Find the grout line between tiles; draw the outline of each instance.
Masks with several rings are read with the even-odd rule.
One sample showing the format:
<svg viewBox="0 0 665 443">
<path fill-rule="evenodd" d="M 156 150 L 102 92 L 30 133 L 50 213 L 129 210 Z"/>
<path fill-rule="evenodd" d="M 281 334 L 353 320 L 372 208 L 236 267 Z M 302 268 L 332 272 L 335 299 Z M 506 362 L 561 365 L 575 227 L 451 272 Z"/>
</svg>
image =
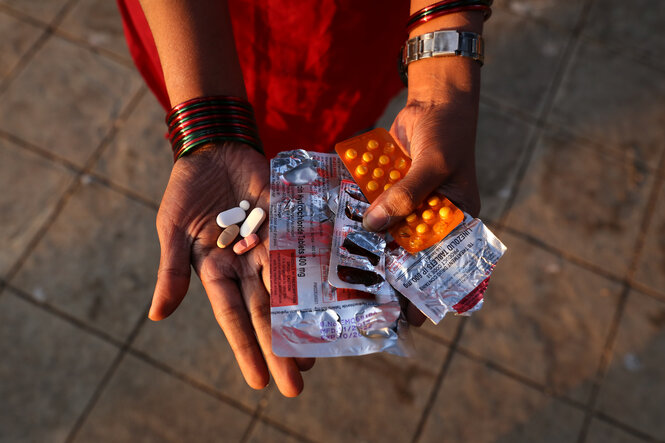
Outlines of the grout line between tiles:
<svg viewBox="0 0 665 443">
<path fill-rule="evenodd" d="M 28 151 L 54 163 L 60 165 L 74 173 L 82 173 L 81 167 L 73 162 L 52 152 L 31 143 L 2 129 L 0 129 L 0 138 L 1 138 Z"/>
<path fill-rule="evenodd" d="M 12 134 L 0 129 L 0 138 L 4 139 L 18 146 L 55 164 L 61 165 L 75 175 L 86 176 L 90 177 L 100 184 L 130 199 L 156 211 L 159 207 L 159 203 L 128 188 L 114 182 L 110 179 L 96 172 L 90 170 L 86 173 L 82 167 L 63 157 L 61 157 L 51 152 L 22 139 Z"/>
<path fill-rule="evenodd" d="M 601 420 L 610 425 L 619 428 L 628 433 L 636 437 L 648 442 L 658 442 L 662 443 L 662 440 L 660 440 L 647 433 L 642 430 L 638 429 L 619 421 L 612 417 L 601 412 L 594 412 L 594 418 Z"/>
<path fill-rule="evenodd" d="M 149 303 L 144 309 L 142 314 L 137 321 L 127 339 L 123 344 L 112 363 L 107 370 L 81 414 L 70 431 L 65 441 L 66 443 L 70 443 L 74 440 L 100 398 L 125 356 L 128 350 L 135 339 L 147 318 L 149 307 Z"/>
<path fill-rule="evenodd" d="M 119 340 L 108 334 L 87 324 L 74 316 L 47 303 L 36 300 L 33 296 L 22 289 L 8 283 L 6 283 L 6 289 L 15 296 L 52 315 L 57 317 L 73 326 L 102 340 L 116 347 L 121 347 L 123 344 L 122 340 Z"/>
<path fill-rule="evenodd" d="M 586 439 L 591 421 L 595 411 L 602 385 L 612 360 L 612 353 L 620 325 L 625 309 L 631 288 L 630 283 L 634 278 L 645 241 L 647 232 L 655 211 L 655 207 L 658 200 L 658 194 L 665 179 L 665 173 L 662 169 L 665 164 L 665 149 L 663 149 L 659 163 L 660 168 L 652 186 L 647 204 L 643 214 L 638 237 L 635 242 L 630 264 L 626 275 L 623 289 L 601 358 L 591 392 L 588 399 L 584 423 L 578 439 L 578 443 L 583 443 Z"/>
<path fill-rule="evenodd" d="M 9 284 L 0 279 L 0 291 L 2 291 L 2 284 L 6 285 L 5 289 L 14 296 L 18 297 L 36 307 L 69 323 L 73 326 L 100 339 L 117 348 L 119 352 L 126 348 L 124 354 L 128 353 L 157 370 L 177 379 L 189 386 L 210 396 L 242 412 L 253 415 L 258 422 L 262 422 L 278 429 L 282 432 L 304 442 L 312 441 L 290 429 L 263 416 L 262 413 L 267 403 L 257 406 L 253 409 L 240 403 L 235 400 L 188 376 L 155 359 L 149 355 L 132 347 L 133 342 L 140 329 L 136 329 L 136 334 L 130 333 L 125 343 L 83 322 L 77 318 L 48 304 L 37 301 L 32 296 L 21 289 Z M 137 323 L 138 328 L 143 326 L 147 317 L 148 307 L 146 307 Z M 266 397 L 270 391 L 266 391 Z M 259 406 L 261 410 L 257 411 Z"/>
<path fill-rule="evenodd" d="M 308 442 L 312 441 L 305 437 L 275 421 L 265 417 L 262 413 L 267 403 L 260 404 L 263 399 L 259 400 L 259 404 L 254 408 L 245 405 L 233 398 L 224 394 L 205 384 L 183 373 L 176 370 L 165 364 L 158 361 L 148 354 L 131 347 L 129 347 L 127 352 L 137 358 L 157 369 L 210 396 L 240 411 L 250 415 L 258 421 L 265 423 L 280 430 L 286 434 L 302 441 Z M 264 398 L 266 398 L 269 391 L 265 391 Z M 248 434 L 249 428 L 246 432 Z"/>
<path fill-rule="evenodd" d="M 48 217 L 46 217 L 42 226 L 35 235 L 29 242 L 22 254 L 20 254 L 17 260 L 7 273 L 5 277 L 7 281 L 11 281 L 23 265 L 31 253 L 36 247 L 44 236 L 55 219 L 62 211 L 69 199 L 81 185 L 81 178 L 92 169 L 106 147 L 111 143 L 117 132 L 120 123 L 126 120 L 146 92 L 146 87 L 142 86 L 134 95 L 128 104 L 115 121 L 111 124 L 111 128 L 103 138 L 98 146 L 85 163 L 83 169 L 78 171 L 72 182 L 62 194 Z"/>
<path fill-rule="evenodd" d="M 45 30 L 49 27 L 49 23 L 37 18 L 31 16 L 4 3 L 0 3 L 0 12 L 4 13 L 18 20 L 36 27 L 41 28 Z"/>
<path fill-rule="evenodd" d="M 272 386 L 269 385 L 267 389 L 264 390 L 258 403 L 255 409 L 251 419 L 244 433 L 240 440 L 240 443 L 247 443 L 257 425 L 259 418 L 264 410 L 268 403 L 271 390 Z"/>
<path fill-rule="evenodd" d="M 590 8 L 593 0 L 585 0 L 578 19 L 564 48 L 560 59 L 554 72 L 551 83 L 546 93 L 541 110 L 537 118 L 537 129 L 530 134 L 527 144 L 526 152 L 519 167 L 509 196 L 506 201 L 499 217 L 499 224 L 504 225 L 515 201 L 519 190 L 525 178 L 527 170 L 535 152 L 537 143 L 549 118 L 552 109 L 558 92 L 563 81 L 571 67 L 573 59 L 576 55 L 581 33 L 584 25 L 587 20 Z"/>
<path fill-rule="evenodd" d="M 586 403 L 574 399 L 566 396 L 555 393 L 553 390 L 542 384 L 520 374 L 502 365 L 475 353 L 462 346 L 458 345 L 456 349 L 456 353 L 469 359 L 509 378 L 546 396 L 561 402 L 581 411 L 586 411 L 587 407 Z M 593 415 L 637 437 L 648 441 L 652 441 L 653 437 L 615 418 L 596 410 Z M 442 346 L 450 347 L 451 343 L 449 340 L 435 335 L 427 331 L 418 331 L 418 334 L 422 335 Z"/>
<path fill-rule="evenodd" d="M 135 66 L 132 60 L 113 51 L 103 47 L 92 44 L 83 38 L 70 33 L 65 30 L 59 28 L 53 29 L 53 35 L 57 36 L 57 37 L 76 45 L 83 49 L 104 57 L 124 66 L 136 70 Z"/>
<path fill-rule="evenodd" d="M 599 39 L 582 32 L 579 37 L 616 53 L 619 56 L 630 60 L 648 67 L 665 74 L 665 67 L 658 64 L 655 57 L 651 57 L 643 53 L 637 53 L 626 48 L 609 43 L 605 40 Z M 520 13 L 507 8 L 504 12 L 511 15 L 522 18 L 526 18 L 542 26 L 547 27 L 562 33 L 569 33 L 571 29 L 533 14 L 525 13 Z M 592 12 L 590 7 L 589 12 Z"/>
<path fill-rule="evenodd" d="M 4 93 L 8 88 L 11 83 L 28 64 L 37 52 L 41 49 L 51 36 L 57 27 L 78 0 L 68 0 L 58 12 L 46 27 L 38 38 L 26 51 L 17 63 L 0 83 L 0 94 Z M 6 9 L 12 9 L 7 7 L 6 7 Z"/>
<path fill-rule="evenodd" d="M 413 443 L 417 443 L 421 437 L 432 409 L 435 403 L 444 378 L 447 374 L 459 342 L 463 334 L 466 321 L 465 317 L 460 323 L 457 329 L 452 343 L 448 350 L 447 354 L 433 385 L 428 399 L 411 441 Z"/>
</svg>

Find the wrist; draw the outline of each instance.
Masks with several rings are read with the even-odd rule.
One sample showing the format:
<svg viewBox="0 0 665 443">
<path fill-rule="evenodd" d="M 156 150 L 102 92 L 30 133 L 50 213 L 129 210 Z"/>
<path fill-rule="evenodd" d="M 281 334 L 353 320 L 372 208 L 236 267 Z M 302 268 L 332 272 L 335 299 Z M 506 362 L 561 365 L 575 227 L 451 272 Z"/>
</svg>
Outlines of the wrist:
<svg viewBox="0 0 665 443">
<path fill-rule="evenodd" d="M 479 98 L 480 82 L 480 64 L 473 60 L 466 57 L 434 57 L 411 63 L 408 67 L 408 100 L 436 104 L 466 102 L 477 103 Z"/>
</svg>

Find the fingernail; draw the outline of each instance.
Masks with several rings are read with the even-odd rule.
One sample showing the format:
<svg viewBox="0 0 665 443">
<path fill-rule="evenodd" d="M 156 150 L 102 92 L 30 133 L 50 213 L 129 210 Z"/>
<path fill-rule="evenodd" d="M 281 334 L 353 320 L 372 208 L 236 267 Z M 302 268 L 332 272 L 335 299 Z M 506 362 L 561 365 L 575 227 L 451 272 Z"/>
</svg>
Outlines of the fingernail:
<svg viewBox="0 0 665 443">
<path fill-rule="evenodd" d="M 364 215 L 363 221 L 363 225 L 365 229 L 372 231 L 379 231 L 385 228 L 389 221 L 389 216 L 385 210 L 382 206 L 378 206 Z"/>
</svg>

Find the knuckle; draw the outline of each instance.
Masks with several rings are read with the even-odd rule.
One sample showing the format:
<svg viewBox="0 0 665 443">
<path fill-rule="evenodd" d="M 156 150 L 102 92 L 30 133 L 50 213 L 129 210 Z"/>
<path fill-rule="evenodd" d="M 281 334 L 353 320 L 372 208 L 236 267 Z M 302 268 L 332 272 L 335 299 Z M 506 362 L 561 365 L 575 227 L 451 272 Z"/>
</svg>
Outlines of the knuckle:
<svg viewBox="0 0 665 443">
<path fill-rule="evenodd" d="M 263 300 L 252 304 L 249 310 L 250 316 L 253 319 L 263 319 L 268 318 L 270 314 L 270 310 L 269 303 Z"/>
<path fill-rule="evenodd" d="M 390 216 L 405 216 L 412 212 L 416 206 L 414 199 L 414 195 L 411 189 L 401 184 L 397 184 L 391 188 L 391 192 L 389 197 L 385 203 L 386 210 Z"/>
</svg>

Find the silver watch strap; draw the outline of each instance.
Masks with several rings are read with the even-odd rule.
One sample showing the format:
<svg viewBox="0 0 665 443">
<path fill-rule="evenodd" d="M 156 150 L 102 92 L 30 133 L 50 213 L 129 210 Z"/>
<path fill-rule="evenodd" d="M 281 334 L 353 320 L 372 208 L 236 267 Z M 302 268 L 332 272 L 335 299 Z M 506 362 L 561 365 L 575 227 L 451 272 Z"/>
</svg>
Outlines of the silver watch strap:
<svg viewBox="0 0 665 443">
<path fill-rule="evenodd" d="M 478 34 L 470 32 L 460 32 L 453 30 L 441 30 L 421 35 L 408 40 L 404 47 L 402 55 L 402 62 L 404 70 L 408 64 L 414 61 L 427 58 L 441 56 L 453 56 L 458 55 L 472 58 L 482 64 L 484 60 L 484 49 L 482 37 Z"/>
</svg>

